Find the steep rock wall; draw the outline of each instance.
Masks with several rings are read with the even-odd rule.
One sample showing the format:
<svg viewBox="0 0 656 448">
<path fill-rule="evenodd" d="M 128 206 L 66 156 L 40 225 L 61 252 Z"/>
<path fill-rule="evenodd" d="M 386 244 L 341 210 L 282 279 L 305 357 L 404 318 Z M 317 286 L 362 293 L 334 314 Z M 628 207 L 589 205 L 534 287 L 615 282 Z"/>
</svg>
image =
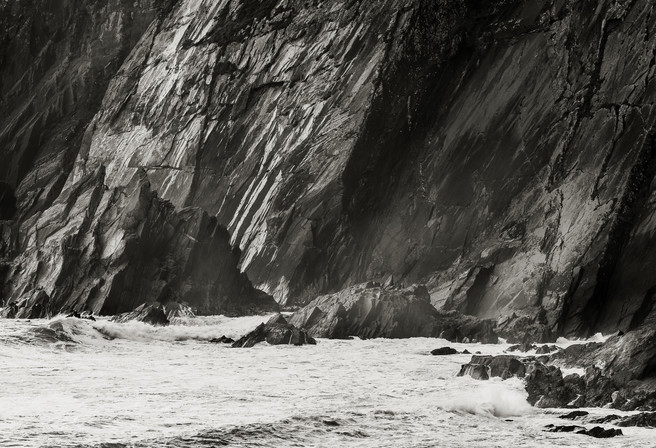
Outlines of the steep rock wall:
<svg viewBox="0 0 656 448">
<path fill-rule="evenodd" d="M 152 22 L 110 83 L 100 108 L 70 162 L 73 170 L 62 185 L 75 185 L 102 169 L 108 190 L 122 190 L 144 172 L 152 189 L 177 209 L 198 206 L 229 230 L 232 242 L 242 250 L 241 265 L 253 282 L 283 302 L 304 303 L 318 295 L 371 279 L 428 283 L 434 304 L 501 321 L 510 331 L 519 324 L 536 327 L 536 334 L 583 334 L 635 327 L 654 301 L 653 251 L 654 172 L 653 111 L 656 16 L 650 1 L 509 0 L 492 2 L 402 0 L 360 1 L 224 1 L 179 0 Z M 36 167 L 18 184 L 20 175 L 3 175 L 17 193 L 19 217 L 30 210 Z M 20 283 L 20 274 L 13 274 L 11 282 Z"/>
</svg>

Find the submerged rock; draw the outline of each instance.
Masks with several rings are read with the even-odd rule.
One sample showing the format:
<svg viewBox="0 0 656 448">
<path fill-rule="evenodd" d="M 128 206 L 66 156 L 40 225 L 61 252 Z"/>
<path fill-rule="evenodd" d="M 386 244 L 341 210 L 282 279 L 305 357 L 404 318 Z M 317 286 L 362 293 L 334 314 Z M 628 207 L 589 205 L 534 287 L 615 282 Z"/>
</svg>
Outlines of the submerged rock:
<svg viewBox="0 0 656 448">
<path fill-rule="evenodd" d="M 293 325 L 289 324 L 281 314 L 273 316 L 268 322 L 261 324 L 254 330 L 233 343 L 232 347 L 238 348 L 241 347 L 252 347 L 261 342 L 266 342 L 272 345 L 295 345 L 316 344 L 316 341 L 303 330 L 300 330 Z"/>
</svg>

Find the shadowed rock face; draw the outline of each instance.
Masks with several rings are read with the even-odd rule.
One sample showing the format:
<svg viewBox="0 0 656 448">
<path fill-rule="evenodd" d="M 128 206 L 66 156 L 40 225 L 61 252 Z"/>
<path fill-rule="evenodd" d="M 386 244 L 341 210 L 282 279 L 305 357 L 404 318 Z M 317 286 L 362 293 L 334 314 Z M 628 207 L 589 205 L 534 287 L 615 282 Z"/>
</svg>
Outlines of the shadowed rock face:
<svg viewBox="0 0 656 448">
<path fill-rule="evenodd" d="M 309 344 L 313 345 L 317 342 L 303 330 L 297 328 L 293 325 L 288 323 L 283 316 L 279 314 L 272 317 L 266 324 L 262 323 L 255 329 L 232 344 L 232 348 L 248 348 L 262 342 L 266 342 L 271 345 L 297 345 L 297 346 Z"/>
<path fill-rule="evenodd" d="M 241 251 L 238 261 L 253 283 L 283 303 L 302 303 L 364 281 L 392 276 L 397 283 L 427 283 L 433 305 L 503 322 L 503 333 L 521 342 L 524 327 L 537 339 L 638 327 L 654 301 L 654 219 L 656 159 L 654 137 L 654 52 L 656 33 L 652 2 L 513 0 L 476 2 L 432 0 L 339 1 L 324 2 L 228 0 L 181 0 L 164 5 L 145 2 L 64 2 L 65 8 L 14 1 L 2 2 L 2 66 L 0 140 L 0 179 L 15 191 L 16 211 L 3 221 L 0 260 L 4 302 L 107 305 L 107 312 L 171 294 L 168 289 L 148 285 L 148 296 L 132 301 L 104 285 L 89 293 L 106 269 L 60 269 L 63 235 L 78 235 L 63 246 L 85 252 L 79 241 L 94 239 L 101 254 L 113 245 L 102 222 L 141 194 L 134 182 L 147 183 L 166 213 L 145 214 L 144 222 L 165 234 L 169 249 L 178 254 L 188 226 L 201 229 L 212 216 Z M 182 267 L 172 292 L 181 297 L 195 288 L 212 289 Z M 138 272 L 155 270 L 127 255 L 121 258 L 127 276 L 133 262 Z M 87 209 L 70 205 L 79 200 L 100 206 Z M 63 296 L 81 283 L 88 292 Z M 66 208 L 86 211 L 74 219 Z M 26 315 L 38 315 L 37 308 L 24 307 Z M 204 309 L 213 308 L 201 293 Z"/>
<path fill-rule="evenodd" d="M 497 343 L 498 338 L 494 331 L 495 321 L 482 321 L 471 316 L 465 316 L 455 311 L 447 312 L 437 310 L 431 305 L 429 293 L 422 284 L 403 289 L 391 287 L 385 288 L 373 283 L 351 287 L 337 293 L 319 297 L 291 316 L 289 320 L 291 324 L 304 329 L 313 337 L 334 338 L 346 338 L 352 336 L 363 338 L 378 338 L 439 337 L 452 341 L 479 341 L 485 343 Z"/>
</svg>

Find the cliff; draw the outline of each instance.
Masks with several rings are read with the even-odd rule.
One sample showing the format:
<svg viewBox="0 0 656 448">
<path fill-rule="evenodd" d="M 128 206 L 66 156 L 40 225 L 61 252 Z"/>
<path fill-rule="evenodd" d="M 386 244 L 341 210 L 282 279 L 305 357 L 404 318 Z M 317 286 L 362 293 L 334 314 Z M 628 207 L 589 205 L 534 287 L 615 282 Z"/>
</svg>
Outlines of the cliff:
<svg viewBox="0 0 656 448">
<path fill-rule="evenodd" d="M 78 260 L 92 238 L 99 255 L 126 238 L 109 223 L 148 189 L 167 212 L 141 219 L 141 226 L 170 229 L 165 246 L 178 253 L 182 229 L 185 212 L 227 230 L 231 244 L 240 250 L 239 267 L 254 284 L 284 304 L 304 304 L 318 296 L 370 280 L 427 284 L 433 305 L 499 321 L 503 331 L 529 330 L 538 338 L 638 328 L 654 301 L 654 177 L 656 166 L 653 111 L 656 22 L 652 2 L 548 0 L 458 1 L 435 0 L 325 1 L 179 0 L 170 4 L 68 1 L 55 11 L 45 2 L 2 2 L 2 66 L 0 137 L 3 226 L 3 302 L 25 310 L 25 299 L 45 290 L 52 310 L 71 297 L 67 283 L 86 292 L 75 293 L 77 305 L 115 302 L 109 288 L 89 286 L 108 276 L 107 270 L 56 268 L 61 259 Z M 176 299 L 198 283 L 189 273 L 183 286 L 171 286 Z M 122 257 L 126 272 L 132 269 L 131 257 Z M 149 279 L 148 299 L 158 299 Z"/>
</svg>

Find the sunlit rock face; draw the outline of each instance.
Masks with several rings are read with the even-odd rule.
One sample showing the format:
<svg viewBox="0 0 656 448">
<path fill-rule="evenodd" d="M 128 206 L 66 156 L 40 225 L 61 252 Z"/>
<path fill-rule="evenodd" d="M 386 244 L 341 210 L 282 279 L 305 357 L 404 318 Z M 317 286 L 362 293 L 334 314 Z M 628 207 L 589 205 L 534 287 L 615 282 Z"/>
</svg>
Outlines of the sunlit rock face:
<svg viewBox="0 0 656 448">
<path fill-rule="evenodd" d="M 285 304 L 302 303 L 364 281 L 393 279 L 397 284 L 426 283 L 434 305 L 499 320 L 513 333 L 518 319 L 536 335 L 578 334 L 635 327 L 654 301 L 653 179 L 656 166 L 653 126 L 655 22 L 651 2 L 512 0 L 485 2 L 409 0 L 323 2 L 181 0 L 164 5 L 159 2 L 66 4 L 68 8 L 30 8 L 17 1 L 3 2 L 3 41 L 2 88 L 0 142 L 2 179 L 16 194 L 16 211 L 3 226 L 3 301 L 17 303 L 38 294 L 55 297 L 71 275 L 49 274 L 67 247 L 81 249 L 81 239 L 95 238 L 101 255 L 123 239 L 104 235 L 108 215 L 127 206 L 144 184 L 168 209 L 171 217 L 192 209 L 227 229 L 231 244 L 240 249 L 239 266 L 255 285 Z M 104 303 L 110 293 L 100 292 L 96 299 L 81 298 L 78 303 Z M 90 283 L 103 276 L 91 270 L 80 275 Z M 79 201 L 97 202 L 100 207 L 70 207 Z M 61 234 L 79 235 L 63 246 Z M 141 297 L 135 305 L 158 297 Z M 86 211 L 71 217 L 70 209 Z"/>
</svg>

